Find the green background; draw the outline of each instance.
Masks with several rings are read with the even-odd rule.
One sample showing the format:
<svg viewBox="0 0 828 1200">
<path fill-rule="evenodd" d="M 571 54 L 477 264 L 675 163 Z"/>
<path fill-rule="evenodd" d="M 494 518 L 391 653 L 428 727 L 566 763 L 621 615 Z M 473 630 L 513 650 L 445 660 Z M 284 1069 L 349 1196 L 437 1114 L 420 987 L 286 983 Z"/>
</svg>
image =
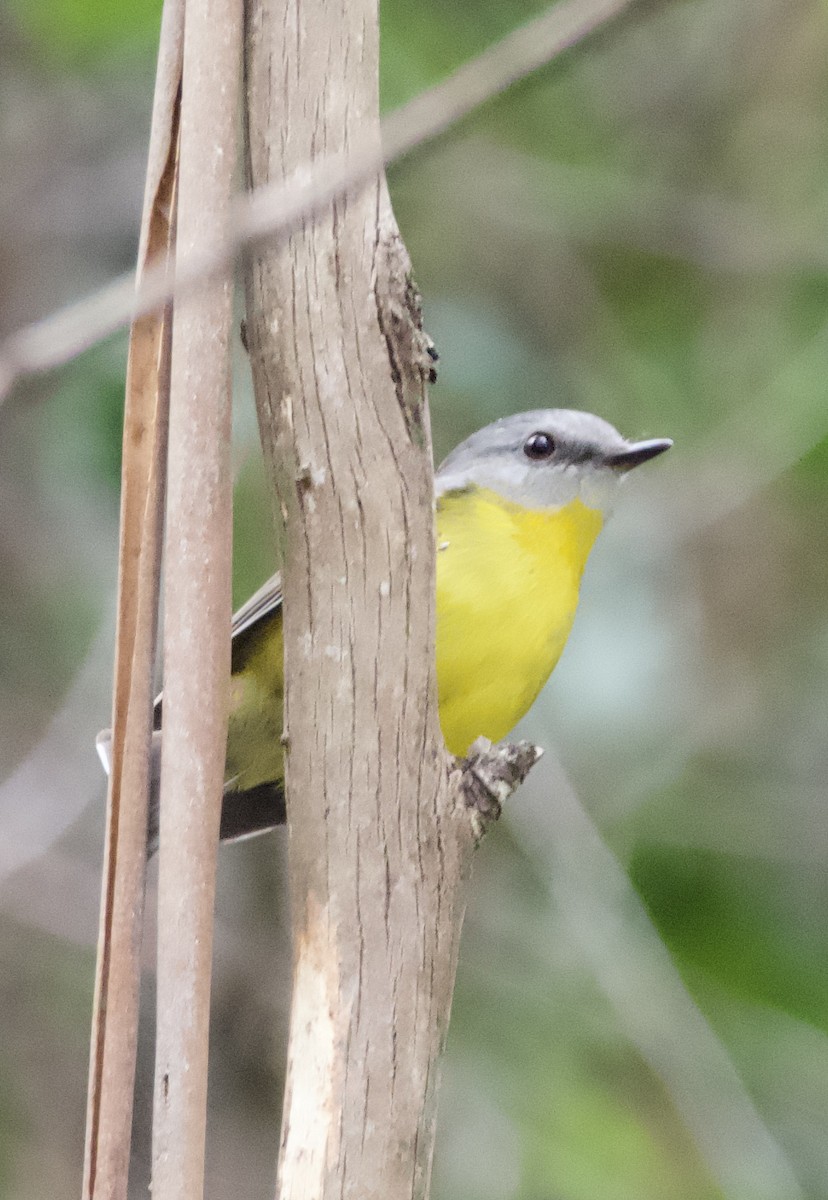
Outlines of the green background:
<svg viewBox="0 0 828 1200">
<path fill-rule="evenodd" d="M 438 455 L 486 420 L 522 408 L 565 404 L 600 412 L 630 437 L 673 436 L 676 448 L 631 483 L 588 568 L 576 630 L 559 668 L 524 728 L 550 752 L 478 855 L 445 1072 L 435 1183 L 437 1200 L 779 1200 L 828 1197 L 828 902 L 826 784 L 828 769 L 828 403 L 828 5 L 797 0 L 688 0 L 648 4 L 391 171 L 392 195 L 442 362 L 431 405 Z M 25 382 L 0 413 L 0 1195 L 22 1200 L 79 1192 L 104 790 L 91 741 L 108 719 L 125 340 L 118 337 L 59 372 Z M 7 332 L 92 289 L 134 262 L 159 10 L 140 0 L 12 0 L 0 14 L 0 327 Z M 289 983 L 282 834 L 223 851 L 219 878 L 208 1197 L 237 1199 L 271 1194 Z M 517 0 L 387 0 L 382 12 L 384 106 L 392 108 L 540 9 Z M 236 346 L 236 601 L 242 600 L 274 566 L 245 354 Z M 139 1071 L 134 1196 L 146 1195 L 152 1030 L 147 1022 Z M 152 1002 L 152 931 L 148 932 L 146 998 Z"/>
</svg>

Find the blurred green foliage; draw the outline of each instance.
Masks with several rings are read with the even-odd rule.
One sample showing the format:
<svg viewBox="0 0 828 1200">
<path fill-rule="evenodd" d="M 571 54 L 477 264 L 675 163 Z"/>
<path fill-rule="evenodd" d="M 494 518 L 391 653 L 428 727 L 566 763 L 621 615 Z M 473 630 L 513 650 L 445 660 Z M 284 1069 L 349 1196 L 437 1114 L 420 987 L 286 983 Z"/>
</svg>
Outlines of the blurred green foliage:
<svg viewBox="0 0 828 1200">
<path fill-rule="evenodd" d="M 158 7 L 141 0 L 125 0 L 121 3 L 89 3 L 85 0 L 53 0 L 41 5 L 30 5 L 20 0 L 9 0 L 9 14 L 16 27 L 27 40 L 40 63 L 55 71 L 69 70 L 92 71 L 110 66 L 113 59 L 132 64 L 138 55 L 150 55 L 157 33 Z"/>
<path fill-rule="evenodd" d="M 439 455 L 470 430 L 510 410 L 561 403 L 597 410 L 631 436 L 672 435 L 677 448 L 629 493 L 587 571 L 581 614 L 564 660 L 532 717 L 531 734 L 560 752 L 583 804 L 630 875 L 691 994 L 730 1054 L 751 1098 L 809 1200 L 828 1196 L 828 990 L 826 777 L 828 773 L 828 495 L 828 258 L 828 8 L 810 0 L 688 0 L 647 6 L 466 120 L 460 129 L 392 168 L 392 193 L 442 361 L 432 406 Z M 628 1036 L 615 998 L 583 952 L 590 931 L 566 929 L 537 862 L 504 825 L 480 854 L 451 1031 L 436 1180 L 437 1200 L 631 1200 L 757 1198 L 768 1190 L 726 1190 L 684 1122 L 678 1100 Z M 133 263 L 159 8 L 88 0 L 13 1 L 0 16 L 0 220 L 0 325 L 10 330 Z M 124 341 L 119 337 L 46 380 L 32 381 L 0 415 L 0 769 L 9 778 L 46 731 L 113 607 Z M 56 848 L 0 886 L 0 995 L 5 1029 L 0 1064 L 0 1189 L 22 1200 L 78 1187 L 101 830 L 101 784 L 67 791 L 67 806 L 92 805 Z M 271 839 L 225 852 L 220 883 L 210 1196 L 263 1195 L 275 1155 L 285 977 L 284 893 Z M 384 107 L 411 97 L 542 7 L 517 0 L 385 0 L 382 15 Z M 237 349 L 236 601 L 263 580 L 275 560 L 244 353 Z M 106 654 L 96 677 L 98 702 L 80 710 L 73 752 L 96 781 L 90 735 L 108 719 Z M 632 973 L 646 971 L 632 935 L 626 950 Z M 66 746 L 52 773 L 62 787 Z M 15 801 L 37 813 L 37 794 Z"/>
</svg>

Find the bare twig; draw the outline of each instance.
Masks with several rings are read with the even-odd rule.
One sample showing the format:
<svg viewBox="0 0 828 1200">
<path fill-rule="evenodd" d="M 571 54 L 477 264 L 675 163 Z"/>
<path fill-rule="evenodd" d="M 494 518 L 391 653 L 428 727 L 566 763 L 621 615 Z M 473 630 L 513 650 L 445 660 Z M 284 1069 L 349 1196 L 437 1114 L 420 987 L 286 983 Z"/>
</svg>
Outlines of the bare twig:
<svg viewBox="0 0 828 1200">
<path fill-rule="evenodd" d="M 31 751 L 0 784 L 0 827 L 4 831 L 0 843 L 0 909 L 4 902 L 4 890 L 8 882 L 15 888 L 15 877 L 50 851 L 54 844 L 76 820 L 91 796 L 101 789 L 100 766 L 90 751 L 105 705 L 111 703 L 111 685 L 106 678 L 112 667 L 112 639 L 114 622 L 107 614 L 59 709 L 53 715 L 47 730 Z"/>
<path fill-rule="evenodd" d="M 231 572 L 231 511 L 229 347 L 232 321 L 232 279 L 225 275 L 176 305 L 172 356 L 165 567 L 164 692 L 158 904 L 158 960 L 152 1187 L 155 1200 L 195 1200 L 203 1195 L 209 1014 L 216 862 L 227 728 L 227 682 L 230 672 Z M 236 170 L 242 15 L 241 0 L 207 0 L 187 6 L 184 41 L 177 244 L 184 256 L 219 237 L 226 226 Z"/>
<path fill-rule="evenodd" d="M 565 0 L 498 42 L 443 81 L 389 115 L 381 125 L 381 136 L 357 131 L 347 153 L 331 155 L 295 171 L 290 178 L 238 200 L 232 221 L 178 259 L 175 278 L 163 267 L 145 275 L 136 299 L 132 276 L 122 277 L 98 292 L 16 332 L 0 346 L 0 403 L 21 377 L 60 366 L 118 330 L 137 315 L 151 310 L 208 276 L 225 268 L 241 247 L 255 240 L 288 233 L 307 215 L 322 209 L 335 197 L 376 174 L 383 166 L 435 139 L 482 104 L 570 48 L 633 5 L 636 0 Z"/>
<path fill-rule="evenodd" d="M 112 719 L 113 738 L 89 1076 L 83 1196 L 126 1200 L 136 1055 L 149 781 L 149 750 L 161 552 L 169 391 L 170 307 L 160 313 L 139 318 L 132 327 L 127 373 L 123 464 L 118 607 Z M 151 262 L 169 258 L 173 247 L 183 11 L 183 0 L 166 0 L 163 15 L 138 268 L 139 279 Z"/>
<path fill-rule="evenodd" d="M 563 768 L 554 754 L 546 756 L 544 778 L 534 777 L 524 804 L 509 812 L 509 825 L 549 890 L 552 905 L 613 1006 L 629 1038 L 664 1085 L 724 1196 L 731 1200 L 803 1200 L 803 1192 L 783 1148 L 763 1120 L 726 1051 L 688 991 L 632 885 L 579 802 Z M 536 952 L 558 964 L 561 950 L 554 931 L 537 937 Z M 554 929 L 547 921 L 544 932 Z"/>
</svg>

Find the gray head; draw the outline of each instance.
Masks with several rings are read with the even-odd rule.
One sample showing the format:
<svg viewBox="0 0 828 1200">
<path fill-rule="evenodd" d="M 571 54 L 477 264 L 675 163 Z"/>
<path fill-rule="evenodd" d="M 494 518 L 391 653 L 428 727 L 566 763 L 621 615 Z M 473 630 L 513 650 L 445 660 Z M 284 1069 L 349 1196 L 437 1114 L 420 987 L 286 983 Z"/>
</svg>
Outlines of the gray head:
<svg viewBox="0 0 828 1200">
<path fill-rule="evenodd" d="M 437 494 L 470 486 L 483 487 L 524 506 L 538 509 L 562 506 L 578 498 L 587 506 L 606 511 L 611 507 L 619 482 L 630 469 L 668 449 L 673 444 L 668 438 L 628 443 L 609 422 L 589 413 L 561 408 L 518 413 L 501 419 L 481 429 L 459 445 L 442 463 L 436 477 Z"/>
</svg>

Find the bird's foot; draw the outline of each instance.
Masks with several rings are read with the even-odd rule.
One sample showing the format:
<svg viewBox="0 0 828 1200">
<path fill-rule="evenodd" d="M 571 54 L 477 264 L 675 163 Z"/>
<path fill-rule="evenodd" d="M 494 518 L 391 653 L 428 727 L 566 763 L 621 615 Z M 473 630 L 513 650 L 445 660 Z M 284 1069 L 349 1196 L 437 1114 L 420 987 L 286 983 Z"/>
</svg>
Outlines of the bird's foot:
<svg viewBox="0 0 828 1200">
<path fill-rule="evenodd" d="M 500 817 L 503 804 L 524 780 L 543 752 L 541 748 L 527 741 L 493 744 L 487 739 L 481 737 L 474 742 L 466 758 L 457 761 L 462 770 L 461 795 L 469 813 L 475 843 L 479 844 L 489 827 Z"/>
</svg>

